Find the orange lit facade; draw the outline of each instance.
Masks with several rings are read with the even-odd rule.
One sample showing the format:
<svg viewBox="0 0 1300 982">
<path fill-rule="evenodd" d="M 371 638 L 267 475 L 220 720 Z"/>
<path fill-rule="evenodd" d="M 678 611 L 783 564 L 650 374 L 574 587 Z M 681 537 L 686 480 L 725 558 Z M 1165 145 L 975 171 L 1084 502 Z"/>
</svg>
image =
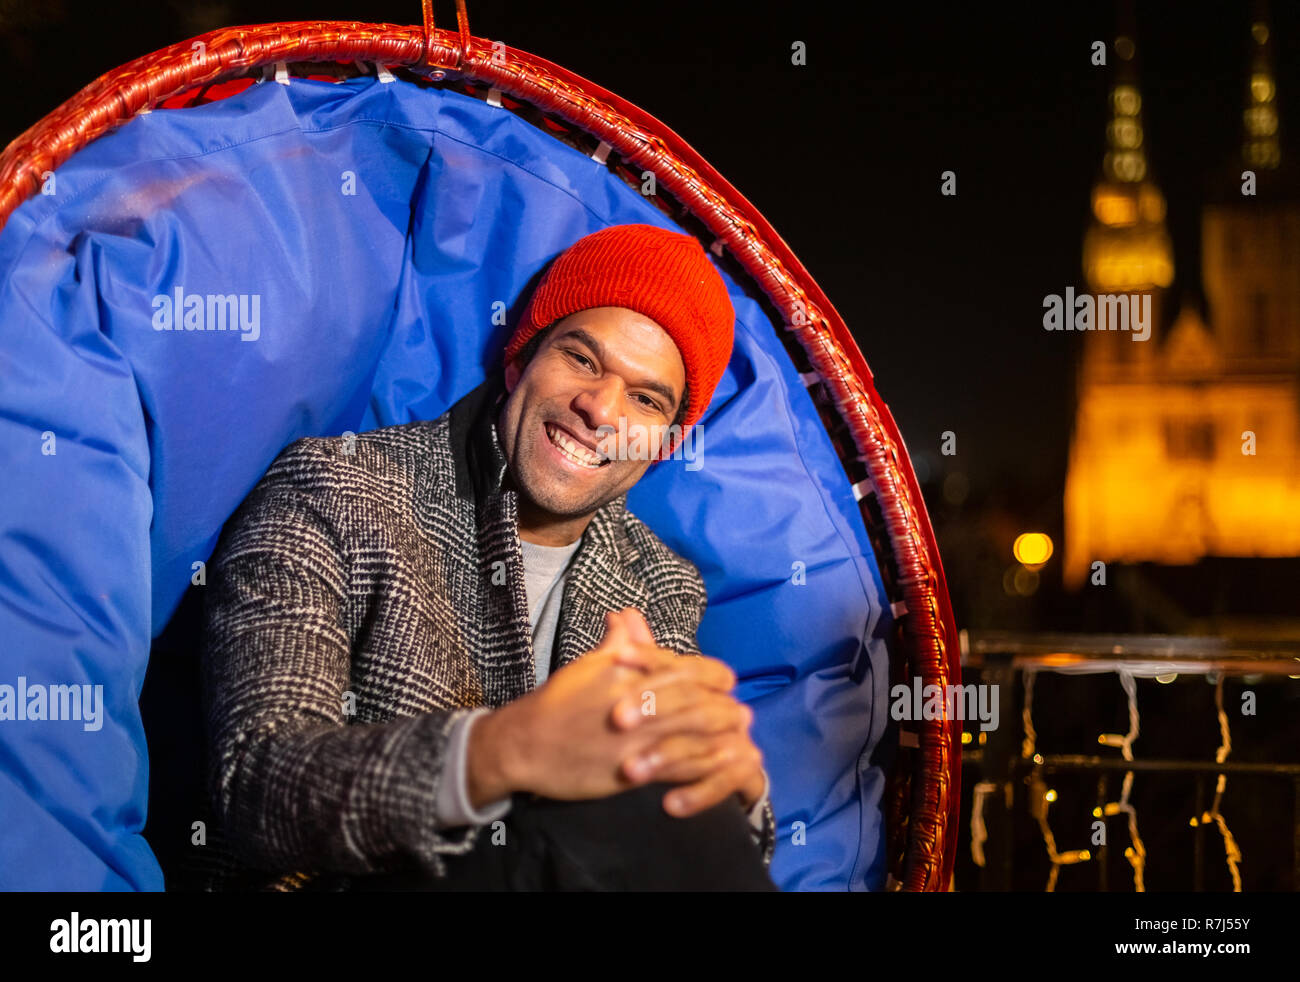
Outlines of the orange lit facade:
<svg viewBox="0 0 1300 982">
<path fill-rule="evenodd" d="M 1202 216 L 1202 272 L 1207 318 L 1189 303 L 1164 330 L 1174 272 L 1172 249 L 1165 225 L 1165 200 L 1147 171 L 1132 41 L 1121 37 L 1114 46 L 1118 56 L 1104 169 L 1092 196 L 1092 219 L 1084 241 L 1084 274 L 1092 294 L 1151 294 L 1155 329 L 1147 342 L 1123 332 L 1084 334 L 1065 496 L 1064 582 L 1073 589 L 1088 581 L 1093 562 L 1190 564 L 1203 557 L 1300 557 L 1300 204 L 1255 195 L 1204 208 Z M 1281 161 L 1267 25 L 1252 25 L 1255 56 L 1247 87 L 1241 171 L 1275 172 Z"/>
</svg>

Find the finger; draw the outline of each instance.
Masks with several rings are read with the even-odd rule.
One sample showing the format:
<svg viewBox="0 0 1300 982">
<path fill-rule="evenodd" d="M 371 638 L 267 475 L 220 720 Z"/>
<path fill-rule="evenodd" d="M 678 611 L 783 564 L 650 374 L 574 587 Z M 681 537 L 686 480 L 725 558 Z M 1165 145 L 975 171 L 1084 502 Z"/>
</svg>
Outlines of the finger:
<svg viewBox="0 0 1300 982">
<path fill-rule="evenodd" d="M 630 629 L 621 611 L 617 612 L 607 612 L 604 616 L 605 629 L 599 648 L 615 649 L 624 646 L 630 641 Z"/>
<path fill-rule="evenodd" d="M 623 622 L 627 630 L 629 639 L 634 642 L 655 645 L 655 639 L 651 630 L 641 611 L 634 607 L 628 607 L 619 612 L 623 618 Z"/>
<path fill-rule="evenodd" d="M 608 638 L 601 643 L 601 648 L 607 650 L 615 663 L 648 671 L 660 669 L 667 670 L 680 666 L 698 675 L 702 683 L 721 691 L 730 691 L 735 687 L 737 680 L 734 670 L 722 660 L 702 655 L 683 655 L 669 649 L 659 647 L 651 640 L 644 642 L 633 641 L 629 643 L 625 634 L 615 633 L 612 644 Z M 628 609 L 633 613 L 637 613 L 633 607 Z"/>
<path fill-rule="evenodd" d="M 624 773 L 638 781 L 650 780 L 677 783 L 695 781 L 722 766 L 742 758 L 749 750 L 748 739 L 733 732 L 717 736 L 701 736 L 693 734 L 676 735 L 662 740 L 626 758 L 623 763 Z"/>
<path fill-rule="evenodd" d="M 623 667 L 639 669 L 643 672 L 663 671 L 673 668 L 679 658 L 675 653 L 649 644 L 641 643 L 621 642 L 617 646 L 606 649 L 609 656 L 613 663 Z"/>
<path fill-rule="evenodd" d="M 702 684 L 690 672 L 670 670 L 631 680 L 623 696 L 615 702 L 612 713 L 615 725 L 625 729 L 634 727 L 651 717 L 677 714 L 705 700 L 725 695 Z"/>
<path fill-rule="evenodd" d="M 618 611 L 605 613 L 605 634 L 601 643 L 601 647 L 615 647 L 627 644 L 655 644 L 652 632 L 640 611 L 632 606 Z"/>
<path fill-rule="evenodd" d="M 664 649 L 655 649 L 651 652 L 643 649 L 635 651 L 629 648 L 626 658 L 631 661 L 637 661 L 643 667 L 649 665 L 651 671 L 662 672 L 675 677 L 680 674 L 694 679 L 706 687 L 721 692 L 731 692 L 736 683 L 735 673 L 730 667 L 718 659 L 701 656 L 695 657 L 678 655 Z M 623 663 L 624 654 L 620 652 L 613 657 L 616 662 Z M 652 677 L 647 682 L 658 681 Z"/>
<path fill-rule="evenodd" d="M 693 733 L 707 735 L 734 730 L 747 734 L 753 719 L 753 712 L 748 706 L 725 694 L 706 692 L 693 702 L 674 712 L 645 713 L 635 725 L 651 734 Z"/>
<path fill-rule="evenodd" d="M 675 788 L 666 794 L 663 800 L 664 809 L 671 815 L 678 817 L 688 817 L 706 810 L 724 801 L 730 796 L 742 791 L 749 781 L 753 766 L 748 760 L 738 762 L 716 769 L 700 780 Z"/>
<path fill-rule="evenodd" d="M 615 648 L 611 648 L 611 656 L 616 662 L 636 665 L 643 668 L 660 668 L 669 666 L 675 658 L 681 657 L 669 650 L 661 648 L 655 645 L 642 643 L 624 643 Z"/>
<path fill-rule="evenodd" d="M 627 679 L 616 691 L 617 695 L 611 708 L 609 719 L 617 729 L 627 730 L 640 726 L 645 719 L 659 715 L 659 698 L 662 693 L 671 692 L 676 694 L 669 704 L 684 706 L 703 697 L 708 691 L 692 681 L 687 673 L 670 670 L 649 673 Z M 679 687 L 686 691 L 677 694 Z"/>
<path fill-rule="evenodd" d="M 719 696 L 734 703 L 726 685 L 732 677 L 730 670 L 718 663 L 722 670 L 688 664 L 686 659 L 677 658 L 672 661 L 667 668 L 627 680 L 611 711 L 611 720 L 616 727 L 627 729 L 640 725 L 648 717 L 677 714 L 707 698 Z"/>
</svg>

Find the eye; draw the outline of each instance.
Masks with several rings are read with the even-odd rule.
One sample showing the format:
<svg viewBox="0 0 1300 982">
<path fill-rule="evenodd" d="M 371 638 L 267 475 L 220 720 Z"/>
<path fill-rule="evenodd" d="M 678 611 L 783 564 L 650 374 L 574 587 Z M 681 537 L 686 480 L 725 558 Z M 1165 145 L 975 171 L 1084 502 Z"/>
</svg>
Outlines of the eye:
<svg viewBox="0 0 1300 982">
<path fill-rule="evenodd" d="M 573 349 L 564 349 L 566 354 L 572 359 L 577 362 L 583 367 L 589 369 L 595 367 L 590 359 Z"/>
<path fill-rule="evenodd" d="M 639 393 L 634 396 L 643 403 L 645 407 L 653 411 L 659 411 L 660 409 L 658 403 L 644 394 Z"/>
</svg>

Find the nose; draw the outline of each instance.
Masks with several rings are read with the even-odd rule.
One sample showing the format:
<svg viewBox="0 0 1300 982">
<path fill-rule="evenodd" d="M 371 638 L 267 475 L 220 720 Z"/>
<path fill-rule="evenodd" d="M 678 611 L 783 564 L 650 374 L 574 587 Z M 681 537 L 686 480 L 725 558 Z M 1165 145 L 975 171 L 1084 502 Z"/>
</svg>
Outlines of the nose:
<svg viewBox="0 0 1300 982">
<path fill-rule="evenodd" d="M 572 402 L 572 407 L 593 433 L 603 426 L 609 426 L 617 429 L 623 396 L 623 382 L 615 375 L 608 373 L 592 380 L 583 386 Z"/>
</svg>

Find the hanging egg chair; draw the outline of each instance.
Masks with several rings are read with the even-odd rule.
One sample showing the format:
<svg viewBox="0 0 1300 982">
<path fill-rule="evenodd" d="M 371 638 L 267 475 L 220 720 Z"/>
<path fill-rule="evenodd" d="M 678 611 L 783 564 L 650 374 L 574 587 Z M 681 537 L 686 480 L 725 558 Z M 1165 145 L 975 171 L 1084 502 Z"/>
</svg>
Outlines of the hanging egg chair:
<svg viewBox="0 0 1300 982">
<path fill-rule="evenodd" d="M 163 889 L 162 843 L 202 851 L 201 823 L 166 802 L 177 774 L 201 787 L 196 753 L 139 712 L 147 668 L 178 718 L 193 720 L 198 708 L 165 688 L 198 661 L 197 621 L 181 613 L 201 601 L 205 564 L 227 519 L 282 449 L 299 437 L 336 435 L 436 417 L 487 377 L 544 266 L 580 236 L 612 224 L 649 223 L 694 234 L 712 254 L 737 312 L 734 354 L 701 425 L 700 459 L 653 467 L 629 495 L 629 508 L 702 572 L 710 596 L 699 645 L 735 668 L 769 772 L 778 830 L 771 874 L 782 890 L 949 889 L 959 793 L 960 725 L 954 721 L 892 721 L 889 688 L 902 680 L 941 685 L 960 682 L 955 626 L 931 525 L 901 436 L 845 323 L 804 267 L 756 209 L 672 130 L 632 104 L 544 59 L 470 33 L 462 0 L 456 30 L 437 29 L 427 0 L 422 27 L 307 21 L 218 30 L 161 50 L 106 74 L 13 141 L 0 158 L 0 440 L 6 475 L 0 567 L 0 629 L 10 653 L 1 682 L 80 686 L 88 702 L 102 685 L 99 720 L 0 722 L 0 780 L 6 827 L 0 839 L 0 886 L 21 889 Z"/>
</svg>

